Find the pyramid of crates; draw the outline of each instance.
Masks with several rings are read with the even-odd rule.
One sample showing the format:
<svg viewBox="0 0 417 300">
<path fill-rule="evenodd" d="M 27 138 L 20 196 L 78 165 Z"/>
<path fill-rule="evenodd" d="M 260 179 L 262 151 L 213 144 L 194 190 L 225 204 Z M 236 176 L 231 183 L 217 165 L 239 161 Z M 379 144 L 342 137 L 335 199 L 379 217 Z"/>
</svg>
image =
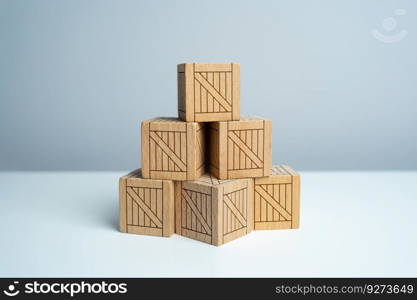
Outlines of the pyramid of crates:
<svg viewBox="0 0 417 300">
<path fill-rule="evenodd" d="M 158 117 L 141 123 L 141 168 L 121 178 L 119 182 L 120 192 L 120 231 L 128 233 L 169 237 L 174 233 L 217 246 L 243 236 L 254 230 L 299 228 L 300 194 L 300 176 L 289 167 L 282 165 L 272 166 L 272 121 L 257 117 L 240 117 L 240 65 L 235 63 L 187 63 L 178 65 L 178 118 Z"/>
</svg>

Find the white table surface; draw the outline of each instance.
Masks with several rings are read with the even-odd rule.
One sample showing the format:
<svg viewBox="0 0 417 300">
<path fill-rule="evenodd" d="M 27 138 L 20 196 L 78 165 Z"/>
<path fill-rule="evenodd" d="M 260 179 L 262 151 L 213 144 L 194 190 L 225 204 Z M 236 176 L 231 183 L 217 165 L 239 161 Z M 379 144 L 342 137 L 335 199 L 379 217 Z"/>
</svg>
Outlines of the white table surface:
<svg viewBox="0 0 417 300">
<path fill-rule="evenodd" d="M 0 172 L 0 277 L 42 276 L 153 277 L 236 277 L 339 276 L 417 276 L 417 172 L 302 172 L 301 201 L 301 226 L 299 230 L 255 231 L 248 235 L 220 247 L 216 247 L 176 235 L 170 238 L 160 238 L 119 233 L 118 228 L 118 177 L 124 173 L 96 172 Z"/>
</svg>

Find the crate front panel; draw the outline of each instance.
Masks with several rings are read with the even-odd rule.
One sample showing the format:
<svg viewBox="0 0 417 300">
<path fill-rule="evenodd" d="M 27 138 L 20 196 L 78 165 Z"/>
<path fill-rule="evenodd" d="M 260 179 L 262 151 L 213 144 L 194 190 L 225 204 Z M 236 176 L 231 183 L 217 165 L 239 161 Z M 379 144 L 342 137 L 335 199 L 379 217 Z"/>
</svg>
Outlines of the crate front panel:
<svg viewBox="0 0 417 300">
<path fill-rule="evenodd" d="M 160 131 L 151 129 L 149 132 L 149 168 L 152 177 L 152 173 L 162 172 L 169 172 L 186 174 L 187 170 L 187 133 L 184 125 L 184 130 Z"/>
<path fill-rule="evenodd" d="M 269 157 L 270 153 L 266 145 L 270 137 L 266 134 L 265 122 L 253 122 L 253 124 L 244 123 L 241 128 L 235 123 L 236 126 L 231 127 L 230 123 L 227 124 L 227 137 L 226 148 L 227 158 L 223 158 L 227 161 L 227 177 L 230 178 L 255 177 L 264 176 L 265 164 L 266 160 L 270 161 Z M 220 163 L 220 168 L 223 166 Z"/>
<path fill-rule="evenodd" d="M 198 187 L 189 186 L 185 183 L 182 184 L 180 199 L 180 206 L 181 212 L 177 216 L 177 218 L 180 214 L 181 222 L 181 230 L 180 234 L 184 236 L 208 243 L 212 244 L 212 225 L 213 221 L 212 210 L 212 200 L 211 187 L 207 190 L 198 189 Z"/>
<path fill-rule="evenodd" d="M 293 214 L 293 208 L 295 205 L 294 201 L 296 201 L 292 195 L 293 187 L 293 183 L 269 184 L 255 184 L 255 191 L 254 195 L 255 199 L 254 204 L 254 209 L 255 213 L 254 218 L 254 229 L 288 229 L 293 228 L 292 224 Z"/>
<path fill-rule="evenodd" d="M 128 233 L 136 233 L 163 236 L 164 227 L 163 220 L 164 202 L 162 184 L 158 188 L 154 187 L 153 188 L 147 187 L 140 187 L 140 183 L 132 186 L 128 184 L 125 191 L 126 207 L 126 228 Z"/>
<path fill-rule="evenodd" d="M 235 170 L 258 169 L 263 169 L 264 147 L 263 138 L 264 140 L 264 129 L 250 129 L 246 130 L 228 130 L 228 170 L 231 171 Z"/>
<path fill-rule="evenodd" d="M 227 192 L 223 194 L 222 202 L 223 208 L 222 225 L 222 242 L 225 243 L 248 233 L 248 215 L 253 213 L 250 209 L 248 205 L 249 201 L 248 186 L 249 185 L 245 184 L 235 190 Z"/>
<path fill-rule="evenodd" d="M 195 120 L 198 121 L 200 115 L 207 116 L 211 113 L 223 113 L 228 119 L 232 119 L 233 102 L 232 99 L 232 88 L 233 84 L 232 77 L 232 69 L 230 65 L 230 70 L 224 71 L 216 71 L 216 70 L 205 72 L 199 72 L 194 70 L 194 106 Z"/>
</svg>

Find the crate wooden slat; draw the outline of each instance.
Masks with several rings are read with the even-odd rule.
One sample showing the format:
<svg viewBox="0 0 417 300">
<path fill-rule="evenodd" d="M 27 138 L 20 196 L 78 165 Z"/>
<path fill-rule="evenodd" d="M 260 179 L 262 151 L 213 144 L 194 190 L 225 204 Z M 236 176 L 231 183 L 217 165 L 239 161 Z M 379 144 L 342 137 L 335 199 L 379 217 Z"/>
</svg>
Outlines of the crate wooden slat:
<svg viewBox="0 0 417 300">
<path fill-rule="evenodd" d="M 207 174 L 197 180 L 193 181 L 175 182 L 175 219 L 176 233 L 187 237 L 218 246 L 233 240 L 247 234 L 253 230 L 253 179 L 219 180 Z"/>
<path fill-rule="evenodd" d="M 166 180 L 160 180 L 144 179 L 141 174 L 141 170 L 138 169 L 120 178 L 119 183 L 119 194 L 120 232 L 167 237 L 172 235 L 174 231 L 174 186 L 172 181 Z"/>
<path fill-rule="evenodd" d="M 210 123 L 208 128 L 209 144 L 209 155 L 208 159 L 209 165 L 209 172 L 216 177 L 220 179 L 225 179 L 267 176 L 271 174 L 272 160 L 272 121 L 256 117 L 243 117 L 240 121 L 218 122 Z"/>
<path fill-rule="evenodd" d="M 300 176 L 294 170 L 287 166 L 272 166 L 272 175 L 267 177 L 257 178 L 254 179 L 254 230 L 281 229 L 293 229 L 299 227 L 300 205 Z"/>
<path fill-rule="evenodd" d="M 142 150 L 141 154 L 142 168 L 142 174 L 144 178 L 157 179 L 182 180 L 193 180 L 205 173 L 206 147 L 205 127 L 204 123 L 188 122 L 184 122 L 176 118 L 156 118 L 154 119 L 142 122 L 141 131 L 141 138 Z"/>
<path fill-rule="evenodd" d="M 240 65 L 235 63 L 185 63 L 178 65 L 178 114 L 181 119 L 188 122 L 205 122 L 235 120 L 240 120 Z"/>
</svg>

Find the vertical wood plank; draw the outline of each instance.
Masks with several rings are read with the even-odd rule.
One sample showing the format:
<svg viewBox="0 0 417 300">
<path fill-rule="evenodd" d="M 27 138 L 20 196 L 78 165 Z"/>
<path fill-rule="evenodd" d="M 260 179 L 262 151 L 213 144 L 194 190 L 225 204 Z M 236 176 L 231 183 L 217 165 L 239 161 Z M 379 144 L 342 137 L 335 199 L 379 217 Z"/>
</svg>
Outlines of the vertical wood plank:
<svg viewBox="0 0 417 300">
<path fill-rule="evenodd" d="M 265 165 L 264 162 L 264 130 L 257 130 L 258 134 L 258 157 L 262 160 L 263 164 L 264 165 Z"/>
<path fill-rule="evenodd" d="M 196 204 L 198 211 L 202 212 L 201 201 L 201 193 L 196 193 Z M 202 229 L 201 222 L 197 222 L 196 230 L 199 232 L 202 232 Z"/>
<path fill-rule="evenodd" d="M 187 207 L 186 202 L 183 195 L 182 196 L 182 191 L 183 187 L 182 187 L 180 192 L 182 213 L 181 216 L 181 228 L 188 228 L 188 211 Z"/>
<path fill-rule="evenodd" d="M 246 169 L 246 155 L 244 151 L 240 150 L 240 165 L 239 169 Z M 245 131 L 241 130 L 236 132 L 238 136 L 243 142 L 244 143 L 246 144 L 246 138 Z"/>
<path fill-rule="evenodd" d="M 213 96 L 209 93 L 207 93 L 207 99 L 205 103 L 205 112 L 208 112 L 208 104 L 215 103 Z M 213 72 L 209 72 L 207 75 L 207 81 L 212 85 L 214 85 L 214 77 Z"/>
<path fill-rule="evenodd" d="M 152 170 L 156 170 L 156 159 L 155 155 L 156 151 L 156 147 L 155 142 L 151 139 L 149 139 L 149 150 L 150 156 L 149 154 L 150 165 L 149 169 Z"/>
<path fill-rule="evenodd" d="M 219 72 L 220 79 L 219 77 L 220 91 L 220 95 L 222 96 L 231 104 L 227 98 L 226 91 L 226 74 L 225 72 L 221 72 L 220 74 Z M 219 105 L 216 106 L 214 111 L 219 111 Z"/>
<path fill-rule="evenodd" d="M 192 216 L 191 221 L 191 227 L 193 231 L 196 231 L 196 225 L 197 217 L 195 213 L 193 211 L 191 215 Z M 196 203 L 196 192 L 192 191 L 190 199 L 191 198 L 194 204 Z"/>
<path fill-rule="evenodd" d="M 163 220 L 163 189 L 157 189 L 155 190 L 156 196 L 156 209 L 155 209 L 158 219 Z"/>
<path fill-rule="evenodd" d="M 169 170 L 168 165 L 168 159 L 169 159 L 167 154 L 163 152 L 162 155 L 162 170 L 167 171 Z M 168 132 L 162 132 L 162 139 L 166 145 L 167 143 L 168 145 Z"/>
<path fill-rule="evenodd" d="M 285 207 L 287 211 L 291 214 L 291 215 L 293 219 L 292 208 L 292 184 L 286 184 L 281 186 L 285 186 L 286 192 Z"/>
<path fill-rule="evenodd" d="M 163 160 L 162 155 L 162 151 L 158 145 L 156 143 L 155 161 L 156 159 L 156 170 L 163 170 L 163 163 L 162 165 Z"/>
<path fill-rule="evenodd" d="M 268 176 L 271 175 L 272 163 L 272 121 L 270 120 L 265 120 L 264 123 L 264 135 L 265 133 L 264 142 L 265 146 L 264 153 L 265 153 L 264 162 L 263 167 L 264 165 L 264 176 Z"/>
<path fill-rule="evenodd" d="M 225 77 L 226 83 L 226 98 L 227 102 L 229 102 L 232 106 L 232 120 L 234 120 L 233 117 L 233 111 L 232 94 L 232 73 L 230 72 L 226 72 L 226 79 Z M 223 111 L 225 111 L 224 108 Z"/>
<path fill-rule="evenodd" d="M 246 130 L 245 133 L 245 138 L 247 146 L 253 151 L 252 142 L 252 131 L 250 130 Z M 252 162 L 249 157 L 246 157 L 246 168 L 252 168 Z"/>
<path fill-rule="evenodd" d="M 156 195 L 156 189 L 150 189 L 150 206 L 152 213 L 153 211 L 155 215 L 157 215 L 156 206 L 157 202 Z M 157 227 L 156 224 L 152 224 L 153 226 L 151 227 Z"/>
<path fill-rule="evenodd" d="M 219 160 L 218 170 L 219 168 L 219 179 L 226 179 L 227 177 L 228 163 L 228 150 L 227 146 L 228 136 L 227 128 L 228 124 L 227 122 L 219 122 L 218 131 L 219 154 L 218 162 Z"/>
<path fill-rule="evenodd" d="M 241 155 L 240 153 L 241 151 L 239 147 L 234 143 L 233 142 L 234 164 L 234 168 L 235 170 L 240 169 L 240 159 Z"/>
<path fill-rule="evenodd" d="M 292 228 L 299 228 L 300 205 L 300 177 L 297 175 L 293 176 L 292 177 L 292 224 Z"/>
<path fill-rule="evenodd" d="M 127 224 L 129 225 L 133 224 L 133 218 L 132 203 L 132 199 L 130 195 L 128 193 L 127 196 Z"/>
<path fill-rule="evenodd" d="M 247 233 L 251 232 L 253 230 L 254 226 L 254 180 L 252 179 L 247 179 L 248 183 L 248 186 L 245 200 L 244 205 L 246 205 L 247 225 Z"/>
<path fill-rule="evenodd" d="M 255 215 L 254 213 L 255 221 L 256 222 L 260 222 L 261 220 L 261 202 L 260 195 L 257 193 L 254 194 L 255 200 L 255 204 L 254 209 Z"/>
<path fill-rule="evenodd" d="M 186 132 L 182 132 L 180 135 L 181 148 L 180 153 L 181 157 L 181 161 L 185 164 L 187 164 L 187 134 Z M 187 170 L 182 170 L 185 171 Z"/>
<path fill-rule="evenodd" d="M 252 149 L 254 153 L 258 156 L 259 156 L 258 149 L 258 131 L 256 130 L 251 130 L 252 136 Z M 255 165 L 254 166 L 255 168 Z"/>
<path fill-rule="evenodd" d="M 150 204 L 150 189 L 148 188 L 144 188 L 144 201 L 145 203 L 149 208 Z M 145 214 L 145 226 L 150 227 L 151 225 L 151 221 L 149 217 Z"/>
<path fill-rule="evenodd" d="M 127 232 L 127 220 L 126 211 L 127 207 L 126 202 L 126 179 L 124 178 L 120 178 L 119 181 L 119 228 L 121 232 Z"/>
<path fill-rule="evenodd" d="M 133 225 L 137 226 L 138 224 L 138 217 L 139 207 L 135 201 L 133 201 L 132 204 L 132 221 Z"/>
<path fill-rule="evenodd" d="M 196 79 L 194 83 L 195 85 L 195 94 L 194 99 L 195 113 L 199 113 L 203 111 L 202 109 L 203 103 L 205 100 L 205 94 L 204 96 L 205 89 L 199 84 L 197 80 Z"/>
<path fill-rule="evenodd" d="M 274 189 L 273 194 L 273 198 L 279 201 L 280 189 L 280 188 L 279 184 L 275 184 L 273 185 Z M 280 217 L 279 213 L 275 210 L 274 209 L 273 220 L 274 221 L 280 221 Z"/>
<path fill-rule="evenodd" d="M 192 229 L 192 213 L 191 209 L 184 198 L 184 197 L 183 195 L 183 200 L 186 204 L 186 220 L 187 218 L 186 224 L 186 228 L 188 229 Z"/>
<path fill-rule="evenodd" d="M 267 207 L 267 220 L 269 221 L 273 221 L 273 208 L 272 206 L 268 204 Z M 273 185 L 269 184 L 267 187 L 267 190 L 268 194 L 272 195 L 273 193 Z"/>
<path fill-rule="evenodd" d="M 185 79 L 185 88 L 186 110 L 186 120 L 187 122 L 191 122 L 195 121 L 194 116 L 195 116 L 194 103 L 194 64 L 188 63 L 186 64 L 185 65 L 184 71 Z"/>
<path fill-rule="evenodd" d="M 162 235 L 166 237 L 167 237 L 171 236 L 174 232 L 174 189 L 173 182 L 171 181 L 163 181 L 163 190 L 162 188 L 163 194 L 163 228 Z"/>
<path fill-rule="evenodd" d="M 140 226 L 144 226 L 145 224 L 145 215 L 143 210 L 141 208 L 139 211 L 138 220 L 139 218 L 138 222 Z M 138 188 L 138 195 L 140 199 L 144 199 L 144 188 Z"/>
<path fill-rule="evenodd" d="M 180 140 L 181 133 L 179 132 L 175 132 L 174 134 L 175 136 L 174 147 L 179 158 L 182 160 L 181 155 L 181 138 Z M 177 165 L 174 165 L 174 171 L 180 171 L 180 170 Z"/>
<path fill-rule="evenodd" d="M 231 139 L 229 138 L 227 138 L 228 144 L 228 161 L 227 159 L 228 166 L 228 170 L 232 170 L 235 169 L 234 160 L 234 145 Z"/>
<path fill-rule="evenodd" d="M 213 218 L 212 227 L 212 244 L 217 246 L 222 244 L 223 242 L 223 194 L 222 187 L 216 188 L 218 187 L 212 187 L 211 201 L 212 207 L 212 220 Z"/>
<path fill-rule="evenodd" d="M 179 181 L 174 183 L 175 191 L 175 227 L 175 233 L 180 234 L 182 234 L 182 229 L 181 231 L 182 223 L 183 210 L 182 199 L 182 183 L 183 182 Z"/>
<path fill-rule="evenodd" d="M 212 229 L 212 233 L 214 229 L 213 228 L 214 225 L 212 223 L 212 214 L 213 208 L 212 202 L 213 200 L 212 195 L 206 195 L 206 207 L 207 218 L 206 216 L 209 225 Z"/>
<path fill-rule="evenodd" d="M 239 120 L 240 118 L 240 65 L 236 63 L 232 63 L 232 82 L 233 80 L 232 89 L 232 119 L 235 120 Z"/>
<path fill-rule="evenodd" d="M 149 167 L 150 169 L 149 150 L 149 122 L 142 122 L 141 129 L 141 156 L 142 172 L 142 176 L 145 178 L 149 178 L 150 174 Z"/>
<path fill-rule="evenodd" d="M 175 141 L 174 132 L 168 132 L 168 144 L 169 148 L 175 152 Z M 168 164 L 168 170 L 170 171 L 174 171 L 174 164 L 172 160 L 173 159 L 169 159 Z"/>
<path fill-rule="evenodd" d="M 286 191 L 285 184 L 280 184 L 280 192 L 279 199 L 277 199 L 277 201 L 282 207 L 286 207 L 285 206 Z M 280 219 L 286 219 L 282 216 L 280 216 Z"/>
<path fill-rule="evenodd" d="M 196 137 L 197 124 L 195 123 L 187 123 L 186 126 L 187 130 L 186 131 L 187 136 L 186 140 L 187 144 L 186 148 L 187 154 L 187 164 L 186 162 L 187 170 L 187 178 L 188 180 L 192 180 L 196 178 L 196 173 L 197 165 L 195 152 L 196 150 L 196 141 L 197 135 Z"/>
</svg>

